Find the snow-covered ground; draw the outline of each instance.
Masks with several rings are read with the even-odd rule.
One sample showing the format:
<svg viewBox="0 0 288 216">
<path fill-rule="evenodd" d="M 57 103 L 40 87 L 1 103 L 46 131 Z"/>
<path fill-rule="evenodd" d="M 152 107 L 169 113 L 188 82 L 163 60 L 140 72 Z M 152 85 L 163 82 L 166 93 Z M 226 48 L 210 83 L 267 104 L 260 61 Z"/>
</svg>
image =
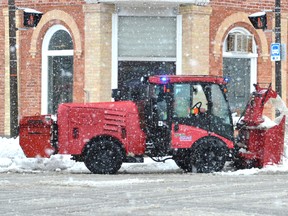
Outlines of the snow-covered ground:
<svg viewBox="0 0 288 216">
<path fill-rule="evenodd" d="M 58 172 L 81 173 L 89 173 L 89 170 L 85 167 L 84 163 L 76 162 L 70 159 L 70 155 L 54 155 L 50 158 L 26 158 L 19 144 L 19 139 L 9 139 L 0 137 L 0 173 L 7 172 Z M 153 173 L 157 172 L 161 173 L 166 172 L 182 172 L 174 162 L 173 160 L 168 160 L 164 163 L 158 163 L 153 161 L 149 158 L 145 158 L 144 163 L 130 164 L 132 163 L 124 163 L 118 173 Z M 261 172 L 288 172 L 288 156 L 286 151 L 285 151 L 282 164 L 278 165 L 268 166 L 262 169 L 252 169 L 233 171 L 232 169 L 226 168 L 219 174 L 226 175 L 249 175 Z M 285 140 L 285 147 L 287 146 L 288 142 Z"/>
<path fill-rule="evenodd" d="M 77 162 L 70 160 L 71 156 L 69 155 L 54 155 L 49 158 L 26 158 L 19 144 L 19 139 L 9 139 L 0 137 L 0 172 L 29 172 L 50 171 L 61 172 L 84 173 L 89 173 L 90 171 L 85 167 L 84 163 Z M 169 160 L 165 163 L 157 163 L 152 161 L 151 159 L 147 158 L 144 163 L 137 164 L 125 163 L 122 166 L 119 172 L 126 173 L 124 172 L 133 173 L 138 172 L 142 173 L 149 172 L 165 172 L 170 171 L 175 172 L 180 170 L 175 163 L 171 160 Z"/>
</svg>

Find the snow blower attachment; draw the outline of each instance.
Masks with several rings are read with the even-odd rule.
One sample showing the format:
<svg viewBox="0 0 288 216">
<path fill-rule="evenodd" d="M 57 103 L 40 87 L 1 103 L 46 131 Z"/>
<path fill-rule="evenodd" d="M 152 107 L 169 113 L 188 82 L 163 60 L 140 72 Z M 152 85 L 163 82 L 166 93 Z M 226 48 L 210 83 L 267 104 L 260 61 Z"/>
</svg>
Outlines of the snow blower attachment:
<svg viewBox="0 0 288 216">
<path fill-rule="evenodd" d="M 236 150 L 237 150 L 235 162 L 235 168 L 251 168 L 253 167 L 260 168 L 266 165 L 277 164 L 281 163 L 281 158 L 283 154 L 284 148 L 285 120 L 285 116 L 280 116 L 281 119 L 278 125 L 275 122 L 273 126 L 266 125 L 264 116 L 263 118 L 263 113 L 264 105 L 272 98 L 277 98 L 277 93 L 271 89 L 271 85 L 267 88 L 261 88 L 258 83 L 255 87 L 255 91 L 253 92 L 251 97 L 242 116 L 237 124 L 237 128 L 239 132 L 238 138 L 236 142 Z"/>
<path fill-rule="evenodd" d="M 33 116 L 29 116 L 23 117 L 20 121 L 19 134 L 20 140 L 20 144 L 25 155 L 30 158 L 35 157 L 50 157 L 57 150 L 51 144 L 53 140 L 51 140 L 52 136 L 51 132 L 53 127 L 53 121 L 50 115 L 37 115 Z"/>
</svg>

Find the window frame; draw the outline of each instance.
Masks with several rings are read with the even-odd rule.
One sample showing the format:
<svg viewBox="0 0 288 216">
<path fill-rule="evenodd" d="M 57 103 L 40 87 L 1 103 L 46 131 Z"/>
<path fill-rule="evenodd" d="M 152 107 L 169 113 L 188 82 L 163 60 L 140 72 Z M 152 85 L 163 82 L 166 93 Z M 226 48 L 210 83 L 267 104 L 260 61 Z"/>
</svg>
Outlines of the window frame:
<svg viewBox="0 0 288 216">
<path fill-rule="evenodd" d="M 240 27 L 236 27 L 229 31 L 224 40 L 223 45 L 223 57 L 232 58 L 253 58 L 258 57 L 257 48 L 254 37 L 247 29 Z M 241 52 L 233 51 L 231 52 L 227 51 L 227 40 L 230 34 L 236 34 L 234 33 L 239 34 L 250 36 L 252 37 L 252 52 Z"/>
<path fill-rule="evenodd" d="M 258 59 L 257 46 L 253 35 L 252 46 L 252 53 L 245 53 L 229 52 L 225 51 L 227 50 L 227 38 L 230 33 L 238 32 L 242 33 L 246 35 L 252 35 L 248 30 L 242 27 L 236 27 L 232 29 L 231 29 L 226 36 L 223 42 L 222 53 L 222 58 L 250 58 L 251 62 L 250 71 L 250 92 L 252 92 L 254 88 L 253 84 L 257 82 L 257 57 Z"/>
<path fill-rule="evenodd" d="M 178 7 L 173 6 L 165 7 L 158 6 L 145 8 L 146 7 L 140 7 L 122 6 L 120 5 L 116 7 L 115 13 L 112 14 L 112 64 L 111 85 L 111 89 L 118 89 L 118 61 L 122 60 L 129 61 L 148 61 L 146 60 L 153 61 L 169 61 L 167 62 L 175 61 L 176 65 L 176 74 L 180 75 L 182 72 L 182 15 L 178 15 Z M 147 59 L 148 58 L 127 58 L 123 59 L 118 57 L 118 20 L 119 16 L 168 16 L 172 16 L 176 17 L 176 58 L 161 58 L 155 57 Z"/>
<path fill-rule="evenodd" d="M 74 49 L 70 50 L 50 50 L 48 49 L 50 41 L 53 35 L 59 30 L 64 30 L 71 36 L 72 40 L 73 38 L 67 28 L 66 28 L 62 25 L 55 25 L 50 28 L 49 28 L 44 37 L 42 45 L 42 61 L 41 82 L 41 114 L 47 114 L 48 110 L 48 84 L 47 82 L 49 74 L 48 65 L 48 56 L 74 56 Z"/>
</svg>

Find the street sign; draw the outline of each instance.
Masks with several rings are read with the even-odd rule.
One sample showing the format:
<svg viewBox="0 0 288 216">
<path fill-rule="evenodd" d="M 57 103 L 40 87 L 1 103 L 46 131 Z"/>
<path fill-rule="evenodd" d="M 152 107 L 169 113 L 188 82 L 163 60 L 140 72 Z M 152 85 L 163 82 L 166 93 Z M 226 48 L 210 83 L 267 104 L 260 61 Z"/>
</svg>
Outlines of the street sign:
<svg viewBox="0 0 288 216">
<path fill-rule="evenodd" d="M 279 43 L 272 43 L 271 46 L 270 51 L 271 61 L 281 61 L 281 44 Z"/>
</svg>

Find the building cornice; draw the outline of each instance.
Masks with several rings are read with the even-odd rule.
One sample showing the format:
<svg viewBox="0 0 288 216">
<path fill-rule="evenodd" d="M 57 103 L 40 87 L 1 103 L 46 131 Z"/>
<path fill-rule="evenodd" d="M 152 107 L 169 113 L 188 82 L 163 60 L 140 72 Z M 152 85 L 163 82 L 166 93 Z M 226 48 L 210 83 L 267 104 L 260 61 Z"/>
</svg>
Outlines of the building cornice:
<svg viewBox="0 0 288 216">
<path fill-rule="evenodd" d="M 178 5 L 183 4 L 191 4 L 204 6 L 210 3 L 210 0 L 85 0 L 86 3 L 89 4 L 107 3 L 114 4 L 129 4 L 133 5 L 138 4 L 151 4 L 157 5 L 176 4 Z"/>
</svg>

